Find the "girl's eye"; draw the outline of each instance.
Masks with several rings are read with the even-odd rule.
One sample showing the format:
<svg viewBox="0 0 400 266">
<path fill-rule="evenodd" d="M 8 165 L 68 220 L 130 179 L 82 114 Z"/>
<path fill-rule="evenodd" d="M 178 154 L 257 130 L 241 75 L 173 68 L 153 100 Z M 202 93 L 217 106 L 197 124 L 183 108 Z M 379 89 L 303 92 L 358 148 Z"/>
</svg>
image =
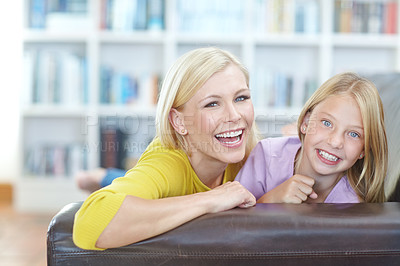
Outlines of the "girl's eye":
<svg viewBox="0 0 400 266">
<path fill-rule="evenodd" d="M 237 97 L 235 100 L 235 102 L 244 101 L 250 98 L 249 96 L 245 96 L 244 95 Z"/>
<path fill-rule="evenodd" d="M 217 102 L 211 102 L 207 104 L 206 103 L 205 107 L 213 107 L 217 106 Z"/>
<path fill-rule="evenodd" d="M 350 132 L 349 135 L 354 138 L 357 138 L 361 136 L 357 133 L 355 132 Z"/>
<path fill-rule="evenodd" d="M 327 127 L 331 127 L 332 125 L 329 121 L 325 120 L 323 120 L 322 123 Z"/>
</svg>

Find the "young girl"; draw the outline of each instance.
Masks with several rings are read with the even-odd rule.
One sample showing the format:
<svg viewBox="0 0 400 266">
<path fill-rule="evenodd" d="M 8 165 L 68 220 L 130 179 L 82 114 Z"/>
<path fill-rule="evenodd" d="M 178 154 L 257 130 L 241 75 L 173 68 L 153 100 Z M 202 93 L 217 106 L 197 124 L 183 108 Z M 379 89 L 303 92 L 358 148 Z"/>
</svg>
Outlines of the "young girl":
<svg viewBox="0 0 400 266">
<path fill-rule="evenodd" d="M 245 187 L 254 194 L 258 203 L 299 203 L 303 202 L 330 203 L 381 202 L 385 200 L 384 192 L 384 180 L 387 169 L 387 142 L 384 123 L 384 116 L 382 103 L 377 90 L 372 82 L 353 73 L 343 73 L 334 76 L 323 84 L 310 98 L 306 103 L 299 117 L 297 128 L 299 137 L 285 137 L 265 139 L 258 143 L 236 178 Z"/>
</svg>

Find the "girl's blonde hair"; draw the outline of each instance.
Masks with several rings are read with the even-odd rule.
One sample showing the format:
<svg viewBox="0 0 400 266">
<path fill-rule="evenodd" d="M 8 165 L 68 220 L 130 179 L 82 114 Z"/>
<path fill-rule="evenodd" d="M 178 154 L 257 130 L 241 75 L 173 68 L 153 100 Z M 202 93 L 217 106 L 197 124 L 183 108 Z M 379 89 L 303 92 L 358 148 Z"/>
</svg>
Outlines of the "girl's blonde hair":
<svg viewBox="0 0 400 266">
<path fill-rule="evenodd" d="M 249 75 L 248 71 L 233 54 L 215 47 L 208 47 L 193 50 L 181 56 L 171 67 L 165 76 L 158 100 L 156 115 L 156 135 L 164 146 L 168 148 L 179 148 L 186 151 L 186 144 L 184 138 L 174 130 L 169 121 L 169 115 L 171 108 L 179 108 L 191 99 L 194 95 L 205 83 L 212 75 L 223 70 L 231 64 L 235 65 L 241 70 L 245 77 L 247 86 L 249 86 Z M 258 134 L 253 120 L 253 125 L 246 144 L 246 153 L 245 160 L 258 141 Z"/>
<path fill-rule="evenodd" d="M 350 183 L 359 197 L 365 202 L 385 202 L 384 185 L 384 181 L 387 171 L 388 153 L 386 132 L 385 130 L 383 105 L 376 87 L 372 82 L 354 73 L 346 72 L 334 76 L 328 80 L 318 89 L 314 93 L 307 101 L 298 119 L 297 130 L 302 144 L 305 136 L 300 129 L 301 125 L 307 113 L 312 112 L 315 106 L 331 96 L 347 94 L 354 98 L 360 108 L 364 130 L 364 151 L 365 155 L 363 159 L 359 159 L 351 168 L 346 171 L 347 176 Z M 298 166 L 302 156 L 302 151 L 301 151 L 296 164 Z"/>
</svg>

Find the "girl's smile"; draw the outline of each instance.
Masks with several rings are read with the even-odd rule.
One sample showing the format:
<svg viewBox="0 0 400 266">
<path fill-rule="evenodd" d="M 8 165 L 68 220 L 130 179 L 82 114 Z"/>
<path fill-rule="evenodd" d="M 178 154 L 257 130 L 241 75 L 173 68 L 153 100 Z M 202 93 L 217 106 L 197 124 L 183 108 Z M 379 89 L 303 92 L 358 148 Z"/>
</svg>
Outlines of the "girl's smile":
<svg viewBox="0 0 400 266">
<path fill-rule="evenodd" d="M 364 133 L 361 113 L 358 104 L 349 94 L 331 96 L 318 104 L 304 119 L 301 129 L 305 135 L 303 148 L 304 150 L 304 158 L 300 166 L 304 174 L 314 178 L 317 180 L 323 177 L 323 180 L 329 179 L 333 182 L 345 174 L 348 169 L 353 166 L 363 153 L 364 145 Z"/>
<path fill-rule="evenodd" d="M 319 149 L 317 149 L 316 152 L 319 159 L 324 163 L 330 165 L 335 165 L 339 163 L 341 159 L 336 156 L 335 155 L 323 150 Z"/>
</svg>

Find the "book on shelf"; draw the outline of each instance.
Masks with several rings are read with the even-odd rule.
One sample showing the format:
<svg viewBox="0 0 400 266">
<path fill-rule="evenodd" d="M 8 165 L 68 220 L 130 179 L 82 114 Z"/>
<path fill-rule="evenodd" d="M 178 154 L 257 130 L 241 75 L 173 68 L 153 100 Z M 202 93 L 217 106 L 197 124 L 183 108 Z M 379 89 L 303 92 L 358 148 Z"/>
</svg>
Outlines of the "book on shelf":
<svg viewBox="0 0 400 266">
<path fill-rule="evenodd" d="M 161 31 L 165 29 L 165 0 L 101 0 L 100 7 L 101 12 L 100 23 L 100 29 L 105 29 L 115 31 L 137 31 L 142 30 Z"/>
<path fill-rule="evenodd" d="M 30 176 L 45 177 L 71 177 L 81 170 L 87 170 L 87 152 L 83 144 L 77 143 L 73 143 L 64 145 L 54 144 L 46 144 L 33 147 L 27 150 L 25 161 L 25 173 Z"/>
<path fill-rule="evenodd" d="M 89 19 L 87 14 L 88 6 L 87 8 L 88 0 L 31 0 L 28 10 L 29 14 L 29 27 L 35 29 L 65 30 L 73 31 L 80 30 L 87 30 L 89 27 Z"/>
<path fill-rule="evenodd" d="M 86 104 L 88 100 L 87 67 L 85 58 L 74 54 L 63 52 L 56 52 L 44 50 L 27 50 L 24 55 L 24 69 L 25 79 L 24 83 L 26 94 L 25 104 L 46 104 L 69 105 L 77 105 Z"/>
<path fill-rule="evenodd" d="M 46 15 L 47 11 L 46 4 L 46 0 L 32 0 L 30 4 L 29 11 L 29 24 L 30 28 L 39 29 L 45 28 L 46 24 Z"/>
<path fill-rule="evenodd" d="M 147 26 L 147 30 L 152 31 L 160 31 L 164 30 L 164 15 L 165 11 L 164 0 L 148 0 L 148 13 Z"/>
<path fill-rule="evenodd" d="M 309 97 L 315 91 L 316 87 L 315 79 L 309 78 L 303 75 L 289 74 L 279 71 L 272 71 L 261 67 L 252 75 L 253 77 L 251 87 L 252 96 L 255 107 L 260 108 L 285 108 L 290 107 L 301 108 Z"/>
<path fill-rule="evenodd" d="M 127 152 L 126 148 L 127 136 L 120 128 L 116 127 L 105 126 L 100 129 L 100 148 L 101 146 L 100 155 L 100 166 L 104 168 L 114 168 L 125 169 L 125 161 Z"/>
<path fill-rule="evenodd" d="M 315 0 L 287 0 L 283 1 L 279 0 L 256 0 L 254 4 L 254 15 L 255 13 L 254 23 L 256 32 L 265 33 L 317 33 L 319 30 L 320 11 L 319 1 Z"/>
<path fill-rule="evenodd" d="M 334 31 L 341 33 L 357 33 L 380 34 L 396 34 L 397 30 L 397 1 L 391 0 L 384 1 L 384 0 L 367 1 L 359 0 L 335 0 L 334 11 Z"/>
<path fill-rule="evenodd" d="M 176 8 L 177 14 L 177 30 L 184 32 L 215 34 L 220 34 L 239 33 L 244 31 L 243 24 L 244 26 L 244 1 L 238 0 L 224 0 L 220 1 L 208 0 L 199 1 L 195 0 L 178 0 Z"/>
<path fill-rule="evenodd" d="M 130 169 L 138 158 L 140 157 L 153 139 L 155 135 L 155 131 L 154 116 L 139 116 L 134 114 L 121 116 L 117 114 L 100 117 L 100 127 L 99 125 L 100 142 L 98 148 L 100 156 L 100 162 L 102 167 L 114 167 L 124 169 Z"/>
<path fill-rule="evenodd" d="M 100 69 L 100 103 L 104 104 L 123 105 L 132 105 L 153 106 L 157 104 L 158 89 L 159 75 L 147 73 L 134 75 L 117 71 L 108 66 L 102 65 Z"/>
</svg>

